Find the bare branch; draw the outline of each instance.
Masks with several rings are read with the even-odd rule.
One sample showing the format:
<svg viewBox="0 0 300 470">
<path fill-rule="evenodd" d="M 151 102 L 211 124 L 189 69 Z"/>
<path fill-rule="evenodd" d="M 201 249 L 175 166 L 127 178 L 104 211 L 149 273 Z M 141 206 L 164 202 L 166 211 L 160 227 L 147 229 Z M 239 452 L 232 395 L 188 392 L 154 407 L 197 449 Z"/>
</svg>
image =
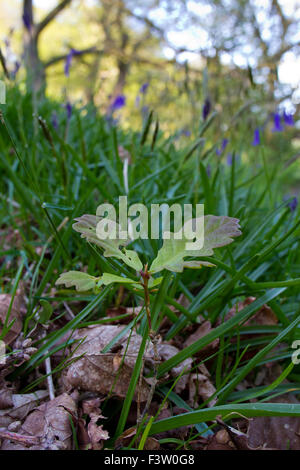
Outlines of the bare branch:
<svg viewBox="0 0 300 470">
<path fill-rule="evenodd" d="M 0 62 L 2 66 L 4 73 L 7 79 L 8 78 L 9 80 L 10 76 L 10 75 L 7 68 L 5 59 L 2 52 L 1 47 L 0 50 Z"/>
<path fill-rule="evenodd" d="M 62 0 L 56 7 L 52 9 L 40 23 L 36 25 L 35 32 L 36 38 L 43 31 L 45 27 L 47 27 L 52 20 L 54 20 L 57 15 L 62 11 L 70 4 L 72 0 Z"/>
<path fill-rule="evenodd" d="M 73 59 L 84 56 L 89 54 L 98 55 L 102 54 L 105 51 L 98 49 L 94 46 L 94 47 L 87 48 L 80 51 L 80 53 L 76 54 Z M 54 65 L 58 63 L 66 60 L 68 56 L 68 54 L 60 54 L 62 55 L 55 56 L 51 58 L 48 62 L 44 63 L 44 67 L 47 68 Z"/>
</svg>

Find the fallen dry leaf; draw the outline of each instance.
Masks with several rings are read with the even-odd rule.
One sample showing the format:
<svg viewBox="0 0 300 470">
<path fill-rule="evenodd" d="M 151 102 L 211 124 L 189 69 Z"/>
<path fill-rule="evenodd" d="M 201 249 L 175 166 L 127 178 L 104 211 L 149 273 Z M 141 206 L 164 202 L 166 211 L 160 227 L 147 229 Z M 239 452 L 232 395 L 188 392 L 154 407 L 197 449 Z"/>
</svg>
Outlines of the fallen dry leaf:
<svg viewBox="0 0 300 470">
<path fill-rule="evenodd" d="M 109 439 L 109 435 L 107 431 L 103 429 L 103 425 L 98 425 L 97 422 L 100 419 L 106 419 L 102 415 L 99 407 L 100 405 L 100 398 L 93 398 L 95 399 L 86 400 L 82 402 L 83 413 L 89 416 L 90 420 L 87 427 L 88 434 L 90 441 L 92 450 L 101 450 L 103 447 L 103 441 Z"/>
<path fill-rule="evenodd" d="M 76 406 L 74 401 L 68 394 L 63 394 L 51 401 L 45 403 L 41 405 L 29 414 L 24 423 L 19 431 L 19 435 L 27 436 L 35 439 L 36 443 L 30 447 L 30 450 L 70 450 L 72 447 L 72 430 L 70 422 L 70 415 L 76 415 Z M 23 450 L 28 448 L 24 444 L 5 439 L 2 444 L 1 450 Z"/>
<path fill-rule="evenodd" d="M 186 425 L 156 434 L 154 437 L 158 440 L 168 438 L 173 438 L 182 440 L 186 440 L 190 433 L 192 426 L 190 425 Z M 185 413 L 189 411 L 189 410 L 175 406 L 172 408 L 172 412 L 168 407 L 162 410 L 156 420 L 160 420 Z"/>
<path fill-rule="evenodd" d="M 211 324 L 209 320 L 205 321 L 199 326 L 195 332 L 190 335 L 189 336 L 185 341 L 183 345 L 184 349 L 185 348 L 189 346 L 201 338 L 206 336 L 212 329 L 212 328 Z M 201 356 L 205 355 L 213 350 L 217 349 L 219 345 L 219 338 L 216 338 L 214 341 L 203 348 L 195 355 L 200 356 Z"/>
<path fill-rule="evenodd" d="M 188 382 L 189 377 L 188 373 L 192 366 L 192 358 L 188 358 L 182 362 L 177 366 L 171 369 L 171 377 L 177 378 L 181 373 L 182 375 L 176 384 L 175 389 L 176 393 L 180 393 L 181 391 L 185 389 Z M 158 354 L 164 362 L 169 359 L 178 353 L 179 349 L 174 346 L 167 343 L 162 343 L 157 345 Z"/>
<path fill-rule="evenodd" d="M 295 417 L 257 417 L 250 420 L 248 431 L 248 443 L 251 448 L 255 448 L 259 447 L 283 450 L 300 450 L 300 419 Z M 300 402 L 292 395 L 286 395 L 272 399 L 272 402 L 281 403 L 290 403 L 291 405 Z"/>
<path fill-rule="evenodd" d="M 101 351 L 113 338 L 123 330 L 123 327 L 114 325 L 103 325 L 90 328 L 79 329 L 72 338 L 83 341 L 73 354 L 72 359 L 79 358 L 79 359 L 66 368 L 62 375 L 62 383 L 65 390 L 76 388 L 84 391 L 95 392 L 105 395 L 110 394 L 123 398 L 127 395 L 126 394 L 141 343 L 141 336 L 134 332 L 125 334 L 118 344 L 119 346 L 118 351 L 102 354 Z M 143 378 L 140 389 L 140 397 L 141 401 L 146 401 L 149 393 L 149 386 Z M 117 356 L 125 357 L 118 369 L 116 368 Z M 148 350 L 145 354 L 151 356 L 152 352 Z M 130 335 L 130 340 L 127 349 L 127 343 Z M 134 397 L 137 400 L 137 390 Z"/>
<path fill-rule="evenodd" d="M 24 313 L 24 299 L 23 290 L 21 289 L 16 291 L 17 292 L 14 298 L 7 325 L 8 325 L 14 320 L 13 325 L 3 339 L 6 344 L 10 344 L 17 338 L 20 333 L 22 329 L 23 322 L 22 321 L 22 317 Z M 3 325 L 4 325 L 9 308 L 12 298 L 11 294 L 3 293 L 5 294 L 0 294 L 0 333 L 1 335 Z"/>
<path fill-rule="evenodd" d="M 212 383 L 208 375 L 206 375 L 199 373 L 195 373 L 190 375 L 189 382 L 189 403 L 191 407 L 196 408 L 201 404 L 197 401 L 199 397 L 204 401 L 208 400 L 216 391 L 216 389 Z M 217 397 L 208 402 L 210 403 L 206 406 L 210 407 L 214 406 L 217 401 Z"/>
<path fill-rule="evenodd" d="M 225 429 L 221 429 L 214 434 L 209 441 L 209 442 L 206 447 L 206 450 L 236 450 L 235 446 L 234 446 L 228 433 Z"/>
<path fill-rule="evenodd" d="M 131 427 L 123 432 L 118 438 L 115 443 L 115 450 L 119 450 L 130 445 L 130 444 L 133 440 L 137 430 L 136 427 Z M 160 445 L 157 439 L 156 439 L 152 437 L 148 437 L 144 445 L 143 450 L 158 450 L 160 449 Z M 140 442 L 140 435 L 133 443 L 134 448 L 137 448 Z"/>
<path fill-rule="evenodd" d="M 142 307 L 138 306 L 134 308 L 121 306 L 117 306 L 119 307 L 112 307 L 107 309 L 106 312 L 107 317 L 111 318 L 111 324 L 128 324 L 131 320 L 135 318 L 141 310 Z M 118 317 L 122 315 L 126 315 L 126 317 L 121 319 L 116 320 L 113 318 Z"/>
<path fill-rule="evenodd" d="M 253 316 L 244 323 L 244 326 L 249 326 L 254 324 L 263 325 L 275 325 L 278 323 L 278 319 L 272 310 L 268 305 L 264 304 Z M 232 307 L 226 315 L 224 320 L 226 321 L 236 315 L 240 311 L 255 301 L 257 299 L 254 297 L 247 297 L 244 301 L 240 302 Z"/>
<path fill-rule="evenodd" d="M 11 408 L 13 405 L 12 394 L 13 396 L 13 390 L 9 388 L 7 384 L 4 380 L 0 380 L 0 417 L 1 415 L 1 411 L 4 410 Z"/>
<path fill-rule="evenodd" d="M 38 405 L 40 401 L 48 396 L 48 391 L 44 390 L 41 390 L 34 393 L 26 394 L 10 394 L 10 406 L 5 409 L 0 409 L 0 427 L 8 427 L 12 423 L 18 420 L 22 420 Z"/>
</svg>

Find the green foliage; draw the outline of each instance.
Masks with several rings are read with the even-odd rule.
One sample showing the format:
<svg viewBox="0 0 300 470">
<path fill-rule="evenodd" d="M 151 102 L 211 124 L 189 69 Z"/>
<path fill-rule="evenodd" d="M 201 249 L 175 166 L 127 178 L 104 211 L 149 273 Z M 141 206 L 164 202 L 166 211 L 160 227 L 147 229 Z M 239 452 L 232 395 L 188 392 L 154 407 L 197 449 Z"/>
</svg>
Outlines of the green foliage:
<svg viewBox="0 0 300 470">
<path fill-rule="evenodd" d="M 125 240 L 117 239 L 109 239 L 111 238 L 103 239 L 99 238 L 96 233 L 96 226 L 100 219 L 95 216 L 89 215 L 85 215 L 80 218 L 76 220 L 78 221 L 72 226 L 75 230 L 81 233 L 82 238 L 84 238 L 89 242 L 93 243 L 99 246 L 104 249 L 103 255 L 106 257 L 114 257 L 121 260 L 130 267 L 138 271 L 142 269 L 142 264 L 138 257 L 137 253 L 131 250 L 127 250 L 125 249 L 123 253 L 119 248 L 120 245 L 125 246 L 129 241 L 129 239 Z"/>
<path fill-rule="evenodd" d="M 230 244 L 233 240 L 232 238 L 240 235 L 238 220 L 230 217 L 204 216 L 204 228 L 201 223 L 194 233 L 193 225 L 201 220 L 192 219 L 184 224 L 178 233 L 169 233 L 170 238 L 164 239 L 163 246 L 159 251 L 157 256 L 153 261 L 149 269 L 150 274 L 161 272 L 165 269 L 175 272 L 182 272 L 184 268 L 198 268 L 202 266 L 214 266 L 213 264 L 205 261 L 184 261 L 184 257 L 194 257 L 209 256 L 213 255 L 213 248 L 220 247 Z M 85 238 L 88 242 L 95 244 L 104 249 L 103 255 L 106 257 L 114 257 L 121 260 L 126 264 L 137 271 L 141 271 L 143 266 L 136 252 L 132 250 L 127 250 L 121 251 L 119 246 L 130 240 L 121 241 L 120 239 L 110 239 L 111 230 L 115 230 L 115 225 L 111 226 L 107 232 L 108 238 L 102 239 L 97 235 L 96 230 L 97 223 L 104 219 L 96 216 L 88 215 L 83 215 L 73 226 L 74 229 L 81 233 L 81 237 Z M 68 287 L 74 285 L 78 291 L 86 291 L 102 285 L 108 285 L 115 282 L 123 284 L 132 284 L 137 287 L 138 285 L 134 280 L 107 273 L 98 278 L 91 276 L 87 274 L 74 271 L 70 271 L 62 274 L 56 283 L 57 285 L 64 284 Z M 187 248 L 193 237 L 204 245 L 198 249 L 191 249 Z M 159 279 L 150 278 L 149 288 L 159 284 Z"/>
<path fill-rule="evenodd" d="M 231 237 L 235 237 L 242 234 L 238 229 L 238 220 L 228 217 L 204 216 L 204 234 L 203 247 L 197 250 L 189 250 L 185 248 L 190 238 L 184 237 L 180 240 L 174 238 L 175 234 L 171 234 L 170 240 L 165 239 L 162 248 L 159 250 L 158 255 L 151 264 L 149 271 L 155 273 L 165 269 L 177 272 L 182 272 L 184 267 L 195 268 L 203 266 L 214 266 L 213 264 L 205 261 L 184 261 L 184 257 L 195 257 L 209 256 L 213 255 L 213 248 L 220 247 L 230 244 L 233 240 Z"/>
<path fill-rule="evenodd" d="M 68 271 L 70 272 L 63 273 L 60 277 L 56 282 L 57 285 L 64 284 L 68 287 L 75 286 L 77 291 L 87 291 L 95 288 L 99 280 L 100 279 L 90 275 L 82 272 L 74 271 Z"/>
<path fill-rule="evenodd" d="M 50 329 L 43 341 L 34 343 L 40 350 L 16 369 L 10 380 L 22 378 L 22 384 L 45 359 L 68 345 L 66 335 L 71 337 L 74 330 L 83 326 L 107 323 L 106 309 L 118 303 L 120 282 L 125 284 L 124 307 L 134 307 L 141 304 L 145 294 L 140 285 L 139 271 L 158 255 L 157 266 L 158 278 L 154 272 L 149 284 L 152 324 L 154 330 L 159 331 L 164 318 L 163 340 L 186 339 L 186 326 L 196 325 L 200 316 L 211 322 L 213 328 L 205 336 L 183 349 L 159 367 L 159 378 L 190 356 L 197 362 L 197 354 L 218 337 L 221 341 L 220 348 L 209 358 L 212 377 L 217 384 L 218 407 L 215 411 L 229 421 L 233 411 L 249 416 L 293 413 L 298 416 L 298 411 L 265 403 L 274 395 L 290 390 L 298 394 L 300 378 L 299 364 L 290 371 L 293 341 L 299 339 L 300 231 L 299 206 L 292 212 L 283 199 L 286 189 L 286 165 L 291 156 L 288 150 L 276 160 L 273 147 L 265 139 L 264 146 L 254 148 L 248 143 L 252 140 L 243 122 L 237 125 L 230 150 L 242 157 L 234 159 L 232 167 L 226 164 L 226 155 L 216 156 L 214 147 L 219 144 L 218 122 L 214 121 L 202 138 L 202 146 L 175 141 L 159 132 L 152 149 L 154 128 L 150 128 L 143 146 L 140 133 L 125 132 L 98 115 L 94 106 L 84 106 L 74 109 L 70 121 L 60 103 L 45 101 L 39 105 L 38 112 L 47 122 L 53 142 L 52 147 L 33 118 L 30 97 L 15 89 L 8 89 L 7 106 L 1 106 L 5 124 L 0 124 L 0 170 L 1 262 L 2 290 L 14 293 L 21 277 L 28 291 L 24 329 L 25 339 L 35 325 L 35 316 L 44 300 L 52 306 L 53 312 L 44 304 L 48 322 L 59 323 L 57 329 Z M 243 234 L 228 244 L 214 236 L 210 238 L 206 254 L 195 260 L 185 259 L 185 252 L 177 245 L 169 258 L 168 241 L 161 246 L 159 240 L 133 241 L 130 251 L 122 240 L 104 246 L 95 236 L 95 225 L 80 214 L 95 214 L 99 203 L 108 202 L 117 204 L 119 195 L 123 193 L 123 163 L 119 156 L 119 145 L 130 152 L 131 162 L 128 168 L 128 205 L 141 201 L 148 207 L 155 203 L 205 204 L 216 217 L 215 221 L 232 221 L 231 229 L 227 231 L 226 240 L 238 232 L 236 219 L 240 219 Z M 276 383 L 269 389 L 255 387 L 256 404 L 249 403 L 249 390 L 237 388 L 248 374 L 256 375 L 264 364 L 276 361 L 288 374 L 285 383 Z M 193 415 L 170 418 L 166 424 L 155 421 L 149 432 L 215 419 L 214 408 L 210 409 L 203 402 Z M 126 399 L 119 409 L 117 433 L 121 433 L 126 424 L 132 398 L 142 365 L 144 351 L 140 349 Z M 265 303 L 271 307 L 277 319 L 276 325 L 244 325 Z M 147 344 L 147 328 L 141 311 L 137 319 L 131 320 L 114 340 L 114 344 L 134 326 L 143 337 L 142 348 Z M 182 408 L 190 408 L 171 388 L 175 380 L 169 377 L 167 384 L 157 386 L 156 392 Z M 185 269 L 179 273 L 173 268 L 189 261 L 214 264 L 214 269 Z M 231 318 L 224 319 L 229 310 L 249 296 L 256 297 L 255 302 L 243 308 Z M 79 231 L 88 243 L 84 243 L 72 230 L 73 219 L 84 222 Z M 51 117 L 55 110 L 60 125 L 56 131 L 51 124 Z M 189 302 L 188 308 L 177 301 L 182 293 Z M 72 308 L 75 318 L 68 318 L 64 302 Z M 58 274 L 63 272 L 60 284 L 53 290 Z M 64 289 L 66 282 L 81 291 Z M 296 159 L 288 171 L 298 167 Z M 249 352 L 252 359 L 245 358 L 245 352 Z M 263 167 L 263 150 L 267 163 Z"/>
</svg>

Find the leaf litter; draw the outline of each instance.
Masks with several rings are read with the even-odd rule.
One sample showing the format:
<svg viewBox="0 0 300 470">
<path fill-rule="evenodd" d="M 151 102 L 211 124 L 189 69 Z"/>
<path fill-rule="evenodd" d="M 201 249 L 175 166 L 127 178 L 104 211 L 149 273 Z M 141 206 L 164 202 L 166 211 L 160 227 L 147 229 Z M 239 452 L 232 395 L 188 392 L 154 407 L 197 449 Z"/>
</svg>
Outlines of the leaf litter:
<svg viewBox="0 0 300 470">
<path fill-rule="evenodd" d="M 126 395 L 141 343 L 142 337 L 134 330 L 122 334 L 125 325 L 113 318 L 125 315 L 125 324 L 136 318 L 142 307 L 111 307 L 107 309 L 107 317 L 111 323 L 104 325 L 95 325 L 76 330 L 72 336 L 73 345 L 66 349 L 71 358 L 57 378 L 56 388 L 59 394 L 55 399 L 49 401 L 47 387 L 32 393 L 20 393 L 7 379 L 8 374 L 37 350 L 32 347 L 32 340 L 23 340 L 22 333 L 24 306 L 24 296 L 18 291 L 11 309 L 11 318 L 16 319 L 6 341 L 12 348 L 11 358 L 5 366 L 0 366 L 0 441 L 2 450 L 21 449 L 41 450 L 74 449 L 74 431 L 80 449 L 100 450 L 105 448 L 106 443 L 111 437 L 106 417 L 102 413 L 100 404 L 110 398 L 123 400 Z M 144 444 L 144 450 L 160 449 L 159 439 L 171 439 L 189 440 L 191 449 L 207 450 L 271 449 L 284 448 L 299 449 L 299 418 L 269 418 L 241 419 L 238 425 L 245 431 L 216 422 L 217 429 L 211 438 L 200 437 L 194 441 L 190 439 L 192 426 L 185 426 L 147 438 Z M 187 407 L 169 406 L 168 401 L 158 415 L 157 420 L 181 414 L 198 407 L 205 401 L 210 408 L 215 405 L 217 397 L 209 399 L 217 392 L 208 368 L 202 361 L 219 349 L 218 337 L 192 358 L 188 358 L 172 369 L 161 381 L 178 380 L 173 391 L 186 401 Z M 158 340 L 157 348 L 160 362 L 168 360 L 184 348 L 208 334 L 213 328 L 211 322 L 199 316 L 199 322 L 186 328 L 182 334 L 169 341 Z M 147 400 L 152 381 L 148 371 L 153 371 L 154 353 L 151 343 L 147 346 L 144 356 L 144 374 L 139 382 L 139 398 L 142 402 Z M 264 305 L 245 325 L 277 325 L 277 317 L 268 305 Z M 135 425 L 123 433 L 114 444 L 116 449 L 124 447 L 135 437 L 137 429 Z M 227 320 L 254 301 L 255 297 L 249 297 L 231 308 L 225 316 Z M 10 294 L 1 294 L 0 319 L 4 322 L 11 300 Z M 295 397 L 289 398 L 279 397 L 271 402 L 290 402 L 298 402 Z M 188 309 L 189 301 L 182 295 L 178 302 Z M 249 389 L 254 382 L 250 377 L 243 381 Z M 92 398 L 80 400 L 78 396 L 92 393 Z M 106 352 L 101 351 L 112 342 L 113 346 Z M 140 436 L 136 436 L 135 446 L 140 443 Z M 165 448 L 174 448 L 174 444 L 168 444 Z M 261 371 L 269 371 L 267 364 Z M 138 400 L 138 394 L 134 393 L 134 401 Z M 118 336 L 118 342 L 113 341 Z M 176 311 L 171 305 L 171 310 Z"/>
</svg>

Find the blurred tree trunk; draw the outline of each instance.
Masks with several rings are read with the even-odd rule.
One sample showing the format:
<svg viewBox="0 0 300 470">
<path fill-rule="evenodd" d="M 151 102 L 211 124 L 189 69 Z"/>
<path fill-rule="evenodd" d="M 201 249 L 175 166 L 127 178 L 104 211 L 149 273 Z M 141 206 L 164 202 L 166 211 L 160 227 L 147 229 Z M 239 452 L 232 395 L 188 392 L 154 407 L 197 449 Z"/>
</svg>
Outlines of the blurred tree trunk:
<svg viewBox="0 0 300 470">
<path fill-rule="evenodd" d="M 87 85 L 85 88 L 85 94 L 87 101 L 92 103 L 95 104 L 95 100 L 96 86 L 99 69 L 100 67 L 101 55 L 98 53 L 92 63 L 88 77 L 87 81 Z"/>
<path fill-rule="evenodd" d="M 26 72 L 26 76 L 27 90 L 32 90 L 35 95 L 44 95 L 46 86 L 45 73 L 44 68 L 39 56 L 38 47 L 38 37 L 36 33 L 34 25 L 33 6 L 33 0 L 23 0 L 23 12 L 24 34 L 23 39 L 24 57 Z"/>
<path fill-rule="evenodd" d="M 44 65 L 39 55 L 39 38 L 44 29 L 55 19 L 58 14 L 70 4 L 72 0 L 63 0 L 47 14 L 41 22 L 36 24 L 34 20 L 33 4 L 33 0 L 23 0 L 23 14 L 24 34 L 23 38 L 24 58 L 26 71 L 27 91 L 31 90 L 36 98 L 40 99 L 44 96 L 46 88 L 46 74 Z"/>
<path fill-rule="evenodd" d="M 45 70 L 39 56 L 38 45 L 38 36 L 36 33 L 33 20 L 33 4 L 32 0 L 24 0 L 23 3 L 24 41 L 23 39 L 24 51 L 24 57 L 26 72 L 26 76 L 27 90 L 32 90 L 34 94 L 43 96 L 45 92 L 46 84 Z"/>
<path fill-rule="evenodd" d="M 123 94 L 124 89 L 126 82 L 127 77 L 129 70 L 130 64 L 125 62 L 122 60 L 118 60 L 118 76 L 117 81 L 114 87 L 113 94 L 112 92 L 113 98 L 114 98 L 119 95 Z"/>
</svg>

